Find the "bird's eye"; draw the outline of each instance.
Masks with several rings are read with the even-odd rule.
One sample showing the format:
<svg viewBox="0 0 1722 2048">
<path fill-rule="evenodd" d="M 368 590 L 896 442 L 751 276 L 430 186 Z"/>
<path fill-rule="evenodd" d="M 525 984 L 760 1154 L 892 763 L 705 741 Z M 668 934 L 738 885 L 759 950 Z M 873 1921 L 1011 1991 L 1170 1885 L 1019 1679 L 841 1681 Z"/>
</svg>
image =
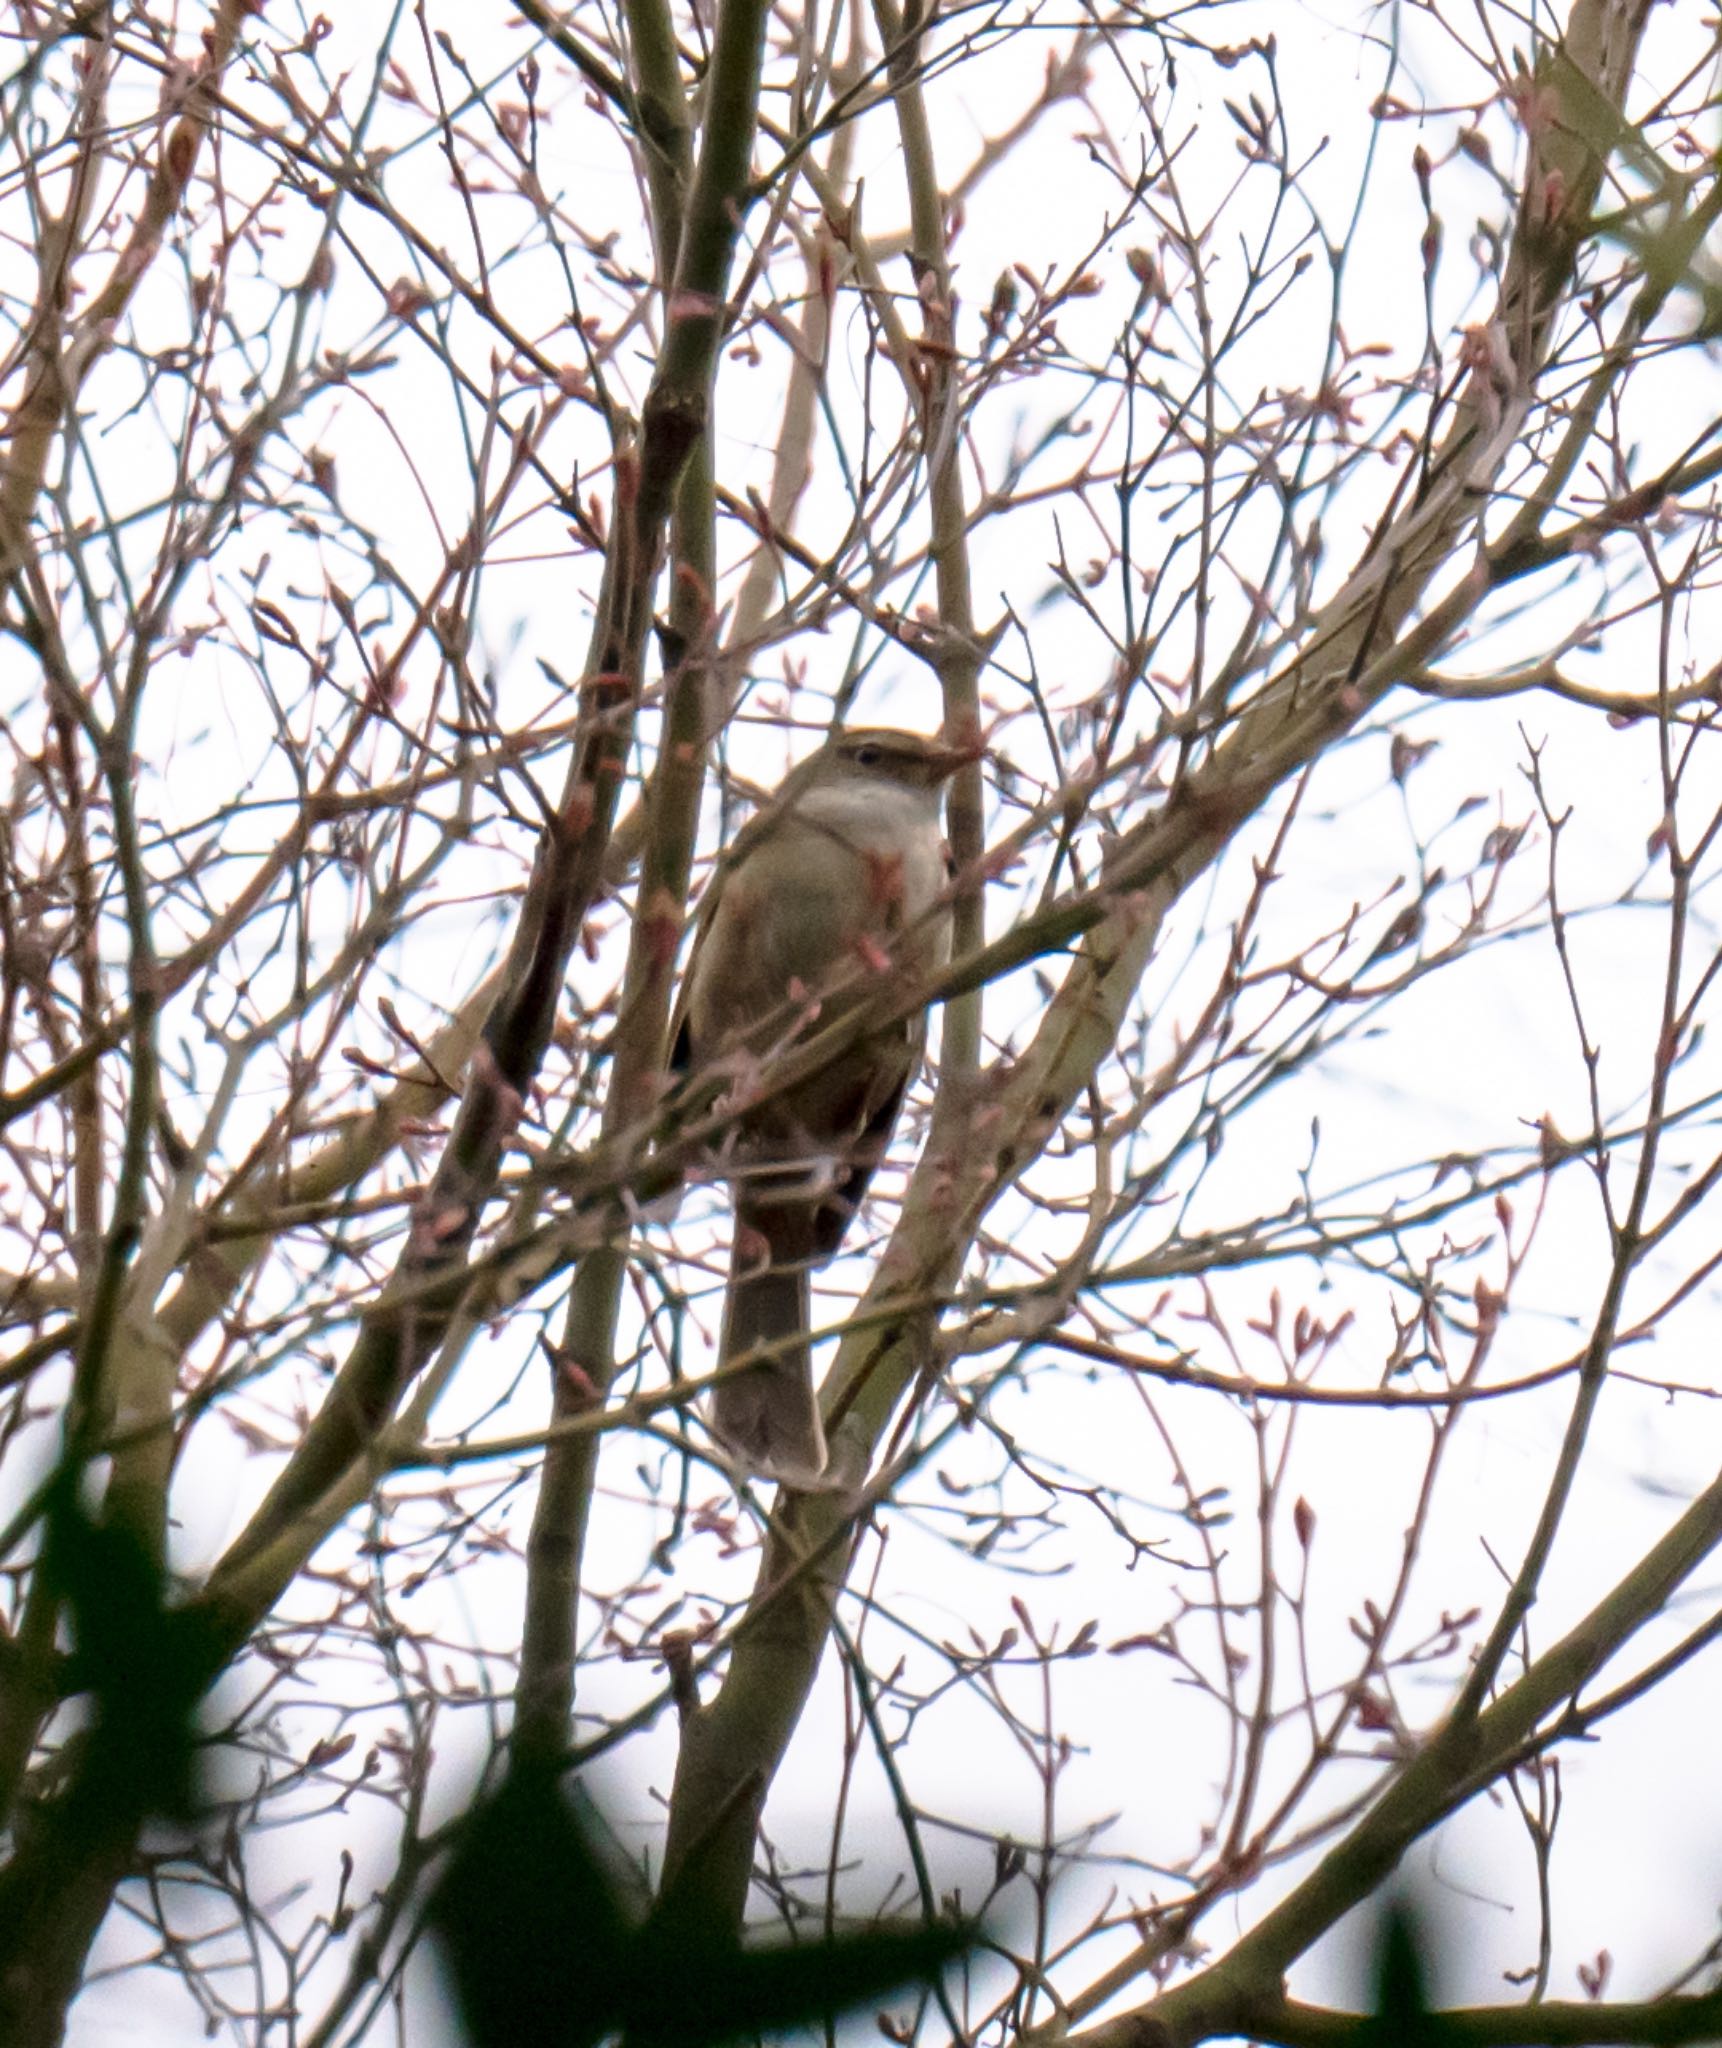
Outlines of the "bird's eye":
<svg viewBox="0 0 1722 2048">
<path fill-rule="evenodd" d="M 867 742 L 856 748 L 853 757 L 857 765 L 867 769 L 879 766 L 884 757 L 884 749 L 877 743 Z"/>
</svg>

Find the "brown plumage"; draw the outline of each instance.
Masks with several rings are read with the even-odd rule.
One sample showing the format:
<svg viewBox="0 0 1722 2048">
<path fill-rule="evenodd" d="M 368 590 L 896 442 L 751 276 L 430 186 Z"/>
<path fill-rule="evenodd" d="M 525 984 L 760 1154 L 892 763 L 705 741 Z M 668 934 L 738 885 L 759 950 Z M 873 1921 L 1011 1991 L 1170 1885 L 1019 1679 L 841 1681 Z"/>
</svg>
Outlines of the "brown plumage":
<svg viewBox="0 0 1722 2048">
<path fill-rule="evenodd" d="M 705 893 L 673 1035 L 673 1064 L 687 1071 L 732 1061 L 739 1081 L 773 1048 L 828 1025 L 875 992 L 883 972 L 916 981 L 949 954 L 949 915 L 941 906 L 946 880 L 940 813 L 942 784 L 975 754 L 906 731 L 862 728 L 839 736 L 797 769 L 738 837 Z M 713 1392 L 713 1433 L 747 1470 L 804 1487 L 821 1483 L 826 1454 L 808 1343 L 811 1270 L 834 1255 L 883 1152 L 925 1043 L 925 1020 L 917 1017 L 866 1039 L 787 1093 L 740 1115 L 729 1154 L 736 1224 L 718 1363 L 727 1366 L 769 1346 L 755 1369 L 724 1379 Z"/>
</svg>

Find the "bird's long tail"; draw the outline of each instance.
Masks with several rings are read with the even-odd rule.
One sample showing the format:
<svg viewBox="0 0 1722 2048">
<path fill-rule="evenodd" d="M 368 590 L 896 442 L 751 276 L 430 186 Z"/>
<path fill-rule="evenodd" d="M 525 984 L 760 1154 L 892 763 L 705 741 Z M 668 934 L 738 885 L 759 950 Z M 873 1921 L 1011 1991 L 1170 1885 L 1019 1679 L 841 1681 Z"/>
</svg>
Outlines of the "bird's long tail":
<svg viewBox="0 0 1722 2048">
<path fill-rule="evenodd" d="M 814 1385 L 808 1333 L 810 1317 L 811 1218 L 801 1205 L 746 1201 L 738 1204 L 731 1271 L 719 1355 L 720 1367 L 738 1365 L 751 1351 L 769 1349 L 756 1366 L 719 1381 L 712 1394 L 711 1423 L 714 1435 L 750 1472 L 802 1488 L 822 1485 L 827 1450 Z"/>
</svg>

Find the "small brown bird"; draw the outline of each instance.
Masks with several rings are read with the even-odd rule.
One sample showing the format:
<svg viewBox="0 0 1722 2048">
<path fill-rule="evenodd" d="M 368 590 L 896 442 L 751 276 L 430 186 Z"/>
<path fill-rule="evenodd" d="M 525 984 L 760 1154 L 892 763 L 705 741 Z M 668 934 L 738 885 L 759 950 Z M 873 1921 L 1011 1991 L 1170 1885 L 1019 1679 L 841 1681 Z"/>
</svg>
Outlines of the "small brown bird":
<svg viewBox="0 0 1722 2048">
<path fill-rule="evenodd" d="M 941 810 L 943 784 L 977 752 L 893 729 L 857 729 L 838 736 L 796 769 L 738 837 L 704 894 L 672 1038 L 672 1065 L 688 1072 L 731 1058 L 742 1071 L 769 1051 L 830 1024 L 876 992 L 882 972 L 915 982 L 949 955 L 950 934 Z M 810 1270 L 833 1256 L 884 1150 L 925 1043 L 925 1017 L 918 1015 L 871 1036 L 783 1095 L 741 1113 L 730 1155 L 736 1226 L 718 1363 L 727 1366 L 766 1346 L 771 1354 L 715 1388 L 710 1422 L 717 1439 L 750 1471 L 803 1487 L 820 1484 L 827 1456 L 809 1355 Z"/>
</svg>

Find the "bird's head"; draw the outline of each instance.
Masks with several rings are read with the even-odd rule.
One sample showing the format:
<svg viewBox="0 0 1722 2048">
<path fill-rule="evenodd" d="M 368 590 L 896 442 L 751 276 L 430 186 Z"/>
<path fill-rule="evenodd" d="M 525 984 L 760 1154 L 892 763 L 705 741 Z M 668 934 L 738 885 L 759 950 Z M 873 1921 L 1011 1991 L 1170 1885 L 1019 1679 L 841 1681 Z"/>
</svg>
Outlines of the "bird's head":
<svg viewBox="0 0 1722 2048">
<path fill-rule="evenodd" d="M 889 728 L 857 728 L 840 734 L 829 746 L 825 774 L 832 779 L 866 782 L 870 781 L 935 791 L 958 770 L 981 757 L 980 745 L 953 746 L 940 739 L 905 730 Z"/>
</svg>

